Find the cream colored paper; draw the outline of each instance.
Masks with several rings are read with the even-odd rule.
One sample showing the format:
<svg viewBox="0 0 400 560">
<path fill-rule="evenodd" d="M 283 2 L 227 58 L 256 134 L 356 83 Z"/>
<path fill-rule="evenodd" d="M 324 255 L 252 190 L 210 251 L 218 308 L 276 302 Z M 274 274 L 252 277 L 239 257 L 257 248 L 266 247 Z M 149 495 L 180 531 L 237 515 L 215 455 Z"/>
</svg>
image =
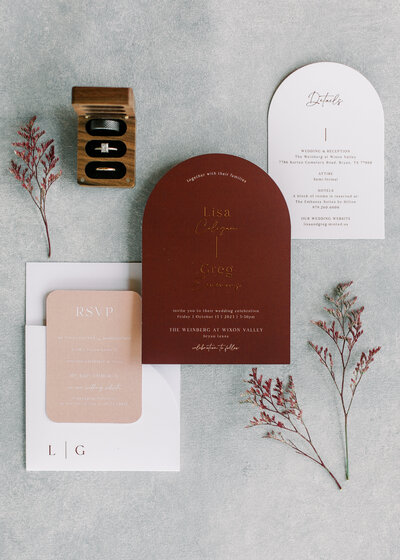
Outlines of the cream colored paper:
<svg viewBox="0 0 400 560">
<path fill-rule="evenodd" d="M 268 119 L 268 172 L 280 188 L 287 202 L 291 216 L 292 238 L 305 239 L 381 239 L 385 238 L 384 223 L 384 118 L 382 104 L 376 91 L 370 82 L 357 71 L 345 65 L 331 62 L 319 62 L 302 67 L 288 76 L 277 89 L 271 101 Z"/>
</svg>

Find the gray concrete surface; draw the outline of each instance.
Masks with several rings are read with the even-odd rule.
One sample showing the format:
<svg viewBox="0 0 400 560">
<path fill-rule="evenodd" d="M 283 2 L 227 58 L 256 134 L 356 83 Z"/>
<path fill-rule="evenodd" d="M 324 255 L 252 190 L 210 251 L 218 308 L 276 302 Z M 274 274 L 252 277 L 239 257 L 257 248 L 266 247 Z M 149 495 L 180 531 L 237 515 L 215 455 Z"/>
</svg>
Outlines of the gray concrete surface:
<svg viewBox="0 0 400 560">
<path fill-rule="evenodd" d="M 399 418 L 399 178 L 399 4 L 394 0 L 281 1 L 263 0 L 144 1 L 132 0 L 87 1 L 3 1 L 1 24 L 2 99 L 1 104 L 1 146 L 0 291 L 1 318 L 0 467 L 0 558 L 6 560 L 132 560 L 136 559 L 189 560 L 265 559 L 334 560 L 392 560 L 398 556 L 399 482 L 398 424 Z M 319 60 L 343 62 L 362 72 L 374 84 L 382 99 L 386 121 L 386 241 L 294 241 L 292 277 L 292 366 L 262 368 L 270 376 L 292 374 L 314 438 L 332 468 L 343 482 L 343 456 L 338 409 L 330 382 L 305 345 L 314 332 L 308 320 L 319 317 L 323 293 L 340 280 L 354 279 L 356 292 L 366 307 L 364 344 L 381 343 L 384 348 L 359 389 L 351 422 L 351 479 L 340 493 L 321 469 L 275 442 L 262 440 L 254 430 L 243 430 L 251 411 L 237 402 L 250 366 L 182 368 L 182 473 L 26 473 L 24 469 L 24 262 L 47 259 L 41 222 L 29 198 L 6 170 L 17 128 L 35 113 L 55 140 L 65 175 L 49 194 L 48 207 L 55 261 L 133 261 L 141 259 L 141 220 L 145 201 L 157 181 L 171 166 L 193 155 L 216 151 L 242 156 L 267 169 L 267 107 L 278 82 L 298 66 Z M 70 99 L 72 85 L 133 86 L 137 105 L 137 187 L 132 191 L 82 189 L 75 184 L 76 125 Z"/>
</svg>

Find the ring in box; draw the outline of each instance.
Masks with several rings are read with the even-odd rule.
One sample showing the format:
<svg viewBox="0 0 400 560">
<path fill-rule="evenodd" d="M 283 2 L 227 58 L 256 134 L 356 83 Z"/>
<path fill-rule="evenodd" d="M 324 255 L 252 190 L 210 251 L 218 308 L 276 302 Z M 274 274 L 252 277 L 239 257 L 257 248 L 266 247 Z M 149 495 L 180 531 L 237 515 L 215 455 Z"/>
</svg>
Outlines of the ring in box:
<svg viewBox="0 0 400 560">
<path fill-rule="evenodd" d="M 132 188 L 135 183 L 135 117 L 133 92 L 131 88 L 93 87 L 72 87 L 72 104 L 78 116 L 78 145 L 77 168 L 77 182 L 83 186 L 99 186 Z"/>
</svg>

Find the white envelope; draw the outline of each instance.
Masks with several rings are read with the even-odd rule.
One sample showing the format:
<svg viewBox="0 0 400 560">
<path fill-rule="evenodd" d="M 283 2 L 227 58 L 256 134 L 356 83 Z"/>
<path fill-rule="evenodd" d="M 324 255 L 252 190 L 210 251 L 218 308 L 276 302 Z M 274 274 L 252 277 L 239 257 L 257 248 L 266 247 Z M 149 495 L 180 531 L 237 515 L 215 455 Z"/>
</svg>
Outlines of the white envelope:
<svg viewBox="0 0 400 560">
<path fill-rule="evenodd" d="M 27 263 L 26 268 L 26 469 L 33 471 L 180 471 L 180 365 L 143 365 L 142 415 L 139 420 L 131 424 L 61 423 L 51 421 L 45 414 L 46 354 L 45 300 L 49 292 L 60 289 L 99 290 L 128 290 L 141 291 L 141 263 Z"/>
</svg>

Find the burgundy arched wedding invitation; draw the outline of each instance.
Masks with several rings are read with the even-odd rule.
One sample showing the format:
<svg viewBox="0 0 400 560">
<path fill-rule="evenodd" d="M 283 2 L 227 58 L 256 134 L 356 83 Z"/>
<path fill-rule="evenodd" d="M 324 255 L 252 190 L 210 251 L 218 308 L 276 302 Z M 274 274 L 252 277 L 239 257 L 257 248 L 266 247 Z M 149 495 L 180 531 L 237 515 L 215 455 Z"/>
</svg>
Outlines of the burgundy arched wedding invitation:
<svg viewBox="0 0 400 560">
<path fill-rule="evenodd" d="M 187 160 L 170 170 L 156 185 L 146 205 L 143 223 L 143 363 L 246 364 L 290 363 L 290 220 L 286 203 L 276 184 L 262 169 L 242 158 L 223 154 L 208 154 Z"/>
</svg>

